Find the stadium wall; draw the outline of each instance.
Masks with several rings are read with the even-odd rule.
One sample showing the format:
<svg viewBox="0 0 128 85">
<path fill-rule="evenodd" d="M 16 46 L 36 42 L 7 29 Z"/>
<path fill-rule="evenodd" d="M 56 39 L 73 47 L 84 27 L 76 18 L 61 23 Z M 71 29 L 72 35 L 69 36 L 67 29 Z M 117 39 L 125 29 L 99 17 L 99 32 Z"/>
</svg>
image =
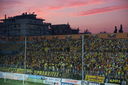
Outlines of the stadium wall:
<svg viewBox="0 0 128 85">
<path fill-rule="evenodd" d="M 100 38 L 105 38 L 109 39 L 116 38 L 121 38 L 119 39 L 123 38 L 128 39 L 128 33 L 110 33 L 112 34 L 108 33 L 110 34 L 107 33 L 105 34 L 80 34 L 66 35 L 55 35 L 41 36 L 27 36 L 27 41 L 39 40 L 46 39 L 50 40 L 51 39 L 55 38 L 60 39 L 64 39 L 68 37 L 71 37 L 73 39 L 78 39 L 83 35 L 88 36 L 86 37 L 92 36 L 96 36 Z M 24 41 L 24 36 L 11 37 L 1 36 L 0 37 L 0 41 Z"/>
</svg>

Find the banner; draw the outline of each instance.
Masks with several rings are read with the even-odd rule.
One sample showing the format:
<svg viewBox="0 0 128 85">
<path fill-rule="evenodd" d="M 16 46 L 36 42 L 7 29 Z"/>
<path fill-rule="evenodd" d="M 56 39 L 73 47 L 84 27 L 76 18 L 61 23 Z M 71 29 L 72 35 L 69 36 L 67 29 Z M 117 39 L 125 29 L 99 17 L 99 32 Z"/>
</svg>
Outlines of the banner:
<svg viewBox="0 0 128 85">
<path fill-rule="evenodd" d="M 117 84 L 109 83 L 105 83 L 105 85 L 119 85 L 121 84 Z"/>
<path fill-rule="evenodd" d="M 45 77 L 45 83 L 44 81 L 45 84 L 54 85 L 61 85 L 61 78 L 48 77 Z"/>
<path fill-rule="evenodd" d="M 0 72 L 0 78 L 4 78 L 3 73 L 4 72 Z"/>
<path fill-rule="evenodd" d="M 45 77 L 45 76 L 33 75 L 28 75 L 28 78 L 25 80 L 27 81 L 39 83 L 44 83 Z"/>
<path fill-rule="evenodd" d="M 86 75 L 85 78 L 86 81 L 95 82 L 100 83 L 104 83 L 105 77 L 99 76 L 90 75 Z"/>
<path fill-rule="evenodd" d="M 67 79 L 62 79 L 62 85 L 81 85 L 81 81 L 77 80 Z"/>
<path fill-rule="evenodd" d="M 106 83 L 112 83 L 117 84 L 121 84 L 122 81 L 120 79 L 110 78 L 111 79 L 106 79 Z"/>
<path fill-rule="evenodd" d="M 61 85 L 75 85 L 75 84 L 63 82 L 62 81 Z"/>
<path fill-rule="evenodd" d="M 101 85 L 97 83 L 91 83 L 91 82 L 87 85 Z"/>
<path fill-rule="evenodd" d="M 16 80 L 26 80 L 28 76 L 24 74 L 21 74 L 13 73 L 13 79 Z"/>
</svg>

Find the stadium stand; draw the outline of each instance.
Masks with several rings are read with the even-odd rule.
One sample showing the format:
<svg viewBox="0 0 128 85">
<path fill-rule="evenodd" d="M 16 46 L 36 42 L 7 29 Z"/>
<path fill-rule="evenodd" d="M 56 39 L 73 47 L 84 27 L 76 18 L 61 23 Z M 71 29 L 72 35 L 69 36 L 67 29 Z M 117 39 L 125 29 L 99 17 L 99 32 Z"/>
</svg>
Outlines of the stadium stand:
<svg viewBox="0 0 128 85">
<path fill-rule="evenodd" d="M 6 52 L 2 55 L 0 55 L 0 61 L 1 59 L 0 66 L 0 71 L 5 71 L 17 73 L 23 73 L 41 75 L 49 76 L 54 77 L 59 77 L 66 78 L 77 79 L 81 80 L 82 76 L 82 34 L 78 34 L 80 35 L 72 35 L 44 36 L 34 37 L 36 36 L 31 37 L 27 37 L 27 49 L 26 47 L 27 52 L 26 65 L 26 69 L 24 69 L 24 48 L 25 50 L 24 43 L 24 39 L 23 37 L 19 38 L 10 38 L 8 39 L 4 38 L 0 38 L 1 42 L 0 45 L 1 45 L 0 51 L 5 52 L 3 51 L 14 51 L 12 52 L 7 54 Z M 128 76 L 128 36 L 127 32 L 122 34 L 106 34 L 88 35 L 84 35 L 84 44 L 85 54 L 83 59 L 84 61 L 84 72 L 85 78 L 87 74 L 88 75 L 102 76 L 109 79 L 111 78 L 115 78 L 125 80 L 127 80 Z M 3 44 L 2 41 L 3 41 L 5 42 Z"/>
</svg>

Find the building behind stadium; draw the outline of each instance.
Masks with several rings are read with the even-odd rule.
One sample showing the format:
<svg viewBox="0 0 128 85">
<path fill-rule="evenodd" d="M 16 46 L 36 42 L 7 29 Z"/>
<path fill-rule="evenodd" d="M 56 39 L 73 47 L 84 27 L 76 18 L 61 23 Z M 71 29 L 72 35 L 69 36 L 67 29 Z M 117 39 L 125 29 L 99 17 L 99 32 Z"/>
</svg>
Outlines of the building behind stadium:
<svg viewBox="0 0 128 85">
<path fill-rule="evenodd" d="M 29 15 L 26 11 L 26 13 L 21 14 L 23 15 L 19 15 L 12 17 L 7 17 L 5 14 L 5 18 L 0 20 L 0 35 L 3 36 L 35 36 L 50 35 L 57 35 L 64 34 L 62 35 L 69 34 L 77 34 L 79 33 L 79 29 L 72 29 L 69 24 L 62 24 L 52 25 L 51 23 L 47 23 L 46 24 L 45 19 L 38 18 L 36 17 L 37 15 L 33 13 L 29 13 Z"/>
</svg>

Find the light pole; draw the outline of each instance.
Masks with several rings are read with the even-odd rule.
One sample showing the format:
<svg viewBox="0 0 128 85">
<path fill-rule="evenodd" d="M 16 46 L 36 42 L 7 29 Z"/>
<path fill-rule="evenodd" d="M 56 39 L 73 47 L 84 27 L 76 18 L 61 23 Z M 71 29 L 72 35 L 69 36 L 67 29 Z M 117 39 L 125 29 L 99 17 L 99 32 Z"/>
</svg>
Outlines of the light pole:
<svg viewBox="0 0 128 85">
<path fill-rule="evenodd" d="M 25 79 L 26 67 L 26 56 L 27 52 L 26 51 L 27 43 L 26 39 L 27 40 L 25 35 L 25 40 L 24 47 L 25 45 L 24 54 L 24 69 L 25 71 L 23 77 L 23 85 L 25 85 Z"/>
<path fill-rule="evenodd" d="M 82 35 L 82 80 L 81 85 L 85 84 L 84 83 L 84 56 L 85 52 L 84 47 L 85 49 L 85 44 L 84 35 Z"/>
</svg>

